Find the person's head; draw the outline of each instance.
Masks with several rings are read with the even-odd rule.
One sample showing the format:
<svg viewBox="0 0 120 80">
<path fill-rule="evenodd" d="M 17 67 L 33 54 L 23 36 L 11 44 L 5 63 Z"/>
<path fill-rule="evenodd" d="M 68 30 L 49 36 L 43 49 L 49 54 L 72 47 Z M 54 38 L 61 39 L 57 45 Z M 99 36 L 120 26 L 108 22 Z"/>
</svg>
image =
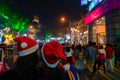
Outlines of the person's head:
<svg viewBox="0 0 120 80">
<path fill-rule="evenodd" d="M 38 43 L 34 40 L 28 37 L 24 36 L 20 36 L 15 38 L 14 37 L 14 41 L 16 42 L 17 51 L 18 53 L 18 58 L 16 64 L 16 66 L 20 68 L 20 67 L 23 68 L 21 67 L 26 68 L 35 67 L 39 59 L 38 54 L 37 54 L 39 50 L 38 47 L 39 49 Z"/>
<path fill-rule="evenodd" d="M 70 52 L 70 47 L 66 46 L 68 47 L 65 47 L 65 51 L 68 52 Z"/>
<path fill-rule="evenodd" d="M 88 41 L 88 46 L 92 46 L 92 42 L 90 41 Z"/>
<path fill-rule="evenodd" d="M 92 46 L 96 46 L 96 42 L 91 43 L 94 45 Z"/>
<path fill-rule="evenodd" d="M 47 66 L 47 67 L 52 68 L 56 68 L 61 61 L 66 61 L 67 60 L 66 57 L 63 52 L 63 47 L 62 46 L 58 41 L 54 40 L 53 41 L 45 43 L 42 47 L 41 50 L 41 55 L 43 60 Z"/>
<path fill-rule="evenodd" d="M 47 72 L 48 76 L 46 77 L 50 80 L 64 80 L 63 73 L 64 72 L 63 63 L 67 62 L 67 60 L 65 54 L 63 52 L 63 48 L 62 44 L 55 40 L 48 42 L 43 45 L 41 49 L 41 57 L 44 63 L 43 64 L 44 68 L 44 72 Z M 45 71 L 47 70 L 45 68 L 49 69 L 49 71 Z"/>
<path fill-rule="evenodd" d="M 102 49 L 103 49 L 103 45 L 100 45 L 99 48 Z"/>
</svg>

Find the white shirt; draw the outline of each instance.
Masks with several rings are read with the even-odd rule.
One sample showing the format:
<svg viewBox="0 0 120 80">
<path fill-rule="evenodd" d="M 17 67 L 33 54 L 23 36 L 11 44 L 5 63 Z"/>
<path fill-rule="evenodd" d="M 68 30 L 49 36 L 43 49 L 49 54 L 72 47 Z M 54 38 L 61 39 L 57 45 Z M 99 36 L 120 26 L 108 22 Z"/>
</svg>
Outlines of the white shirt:
<svg viewBox="0 0 120 80">
<path fill-rule="evenodd" d="M 65 50 L 65 53 L 66 57 L 71 57 L 73 52 L 72 48 L 71 50 L 70 48 L 70 52 L 66 52 Z"/>
<path fill-rule="evenodd" d="M 99 48 L 98 53 L 103 54 L 104 54 L 106 58 L 106 51 L 104 49 L 100 49 Z"/>
</svg>

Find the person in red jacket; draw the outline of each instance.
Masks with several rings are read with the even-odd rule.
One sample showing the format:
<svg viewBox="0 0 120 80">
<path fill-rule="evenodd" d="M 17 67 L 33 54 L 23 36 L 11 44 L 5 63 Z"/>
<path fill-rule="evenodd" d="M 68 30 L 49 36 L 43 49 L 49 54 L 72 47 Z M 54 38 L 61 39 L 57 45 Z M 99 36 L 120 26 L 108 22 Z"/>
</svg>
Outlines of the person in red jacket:
<svg viewBox="0 0 120 80">
<path fill-rule="evenodd" d="M 113 53 L 114 51 L 112 45 L 109 43 L 108 43 L 105 48 L 106 54 L 106 71 L 110 71 L 113 72 L 114 65 L 113 67 L 112 63 L 113 65 L 112 57 L 113 59 Z"/>
<path fill-rule="evenodd" d="M 103 49 L 103 45 L 101 45 L 98 50 L 97 63 L 98 61 L 98 69 L 96 70 L 99 70 L 101 66 L 102 64 L 104 69 L 104 74 L 106 72 L 105 63 L 106 56 L 106 52 L 104 48 Z"/>
</svg>

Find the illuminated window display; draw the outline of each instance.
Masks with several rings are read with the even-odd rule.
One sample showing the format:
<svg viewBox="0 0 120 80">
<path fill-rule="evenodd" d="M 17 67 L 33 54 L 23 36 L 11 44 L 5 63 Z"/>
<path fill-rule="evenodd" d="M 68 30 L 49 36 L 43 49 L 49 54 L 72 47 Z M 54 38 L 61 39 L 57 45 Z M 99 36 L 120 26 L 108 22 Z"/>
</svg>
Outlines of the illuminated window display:
<svg viewBox="0 0 120 80">
<path fill-rule="evenodd" d="M 96 40 L 98 44 L 105 44 L 106 42 L 106 30 L 105 21 L 105 17 L 103 17 L 93 22 L 93 26 L 95 26 L 95 31 L 96 29 L 95 33 L 96 31 L 96 39 L 98 40 Z"/>
</svg>

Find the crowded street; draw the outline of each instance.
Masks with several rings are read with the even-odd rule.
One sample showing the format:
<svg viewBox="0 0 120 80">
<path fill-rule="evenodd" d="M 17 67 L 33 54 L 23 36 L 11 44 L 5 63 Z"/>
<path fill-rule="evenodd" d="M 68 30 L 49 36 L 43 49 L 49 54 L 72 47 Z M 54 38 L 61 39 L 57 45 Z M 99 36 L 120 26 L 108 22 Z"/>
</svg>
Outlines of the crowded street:
<svg viewBox="0 0 120 80">
<path fill-rule="evenodd" d="M 111 72 L 112 71 L 108 71 L 104 72 L 103 65 L 101 65 L 100 69 L 94 73 L 90 74 L 92 73 L 88 70 L 87 65 L 88 63 L 86 62 L 88 62 L 86 58 L 87 57 L 86 55 L 86 51 L 84 51 L 82 45 L 80 48 L 80 44 L 78 48 L 77 46 L 75 50 L 75 48 L 73 49 L 71 45 L 71 47 L 73 50 L 73 55 L 75 58 L 76 59 L 74 63 L 70 63 L 73 64 L 73 65 L 78 73 L 80 80 L 119 80 L 120 78 L 120 74 L 119 76 L 120 72 L 120 65 L 116 64 L 116 62 L 115 62 L 113 71 Z M 7 56 L 8 55 L 6 59 L 3 59 L 6 61 L 7 65 L 9 68 L 10 69 L 14 69 L 15 64 L 17 60 L 18 56 L 17 52 L 14 51 L 15 47 L 13 47 L 12 50 L 6 49 L 9 50 L 4 52 L 7 52 Z M 70 46 L 69 42 L 68 44 L 67 42 L 64 46 L 62 43 L 63 47 L 64 49 L 66 46 Z M 98 67 L 98 63 L 96 66 Z M 79 54 L 76 53 L 80 52 L 79 53 Z M 42 46 L 41 44 L 40 46 Z M 39 66 L 41 66 L 40 64 Z M 2 48 L 1 49 L 2 51 Z"/>
<path fill-rule="evenodd" d="M 120 0 L 13 0 L 0 0 L 0 80 L 120 80 Z"/>
</svg>

